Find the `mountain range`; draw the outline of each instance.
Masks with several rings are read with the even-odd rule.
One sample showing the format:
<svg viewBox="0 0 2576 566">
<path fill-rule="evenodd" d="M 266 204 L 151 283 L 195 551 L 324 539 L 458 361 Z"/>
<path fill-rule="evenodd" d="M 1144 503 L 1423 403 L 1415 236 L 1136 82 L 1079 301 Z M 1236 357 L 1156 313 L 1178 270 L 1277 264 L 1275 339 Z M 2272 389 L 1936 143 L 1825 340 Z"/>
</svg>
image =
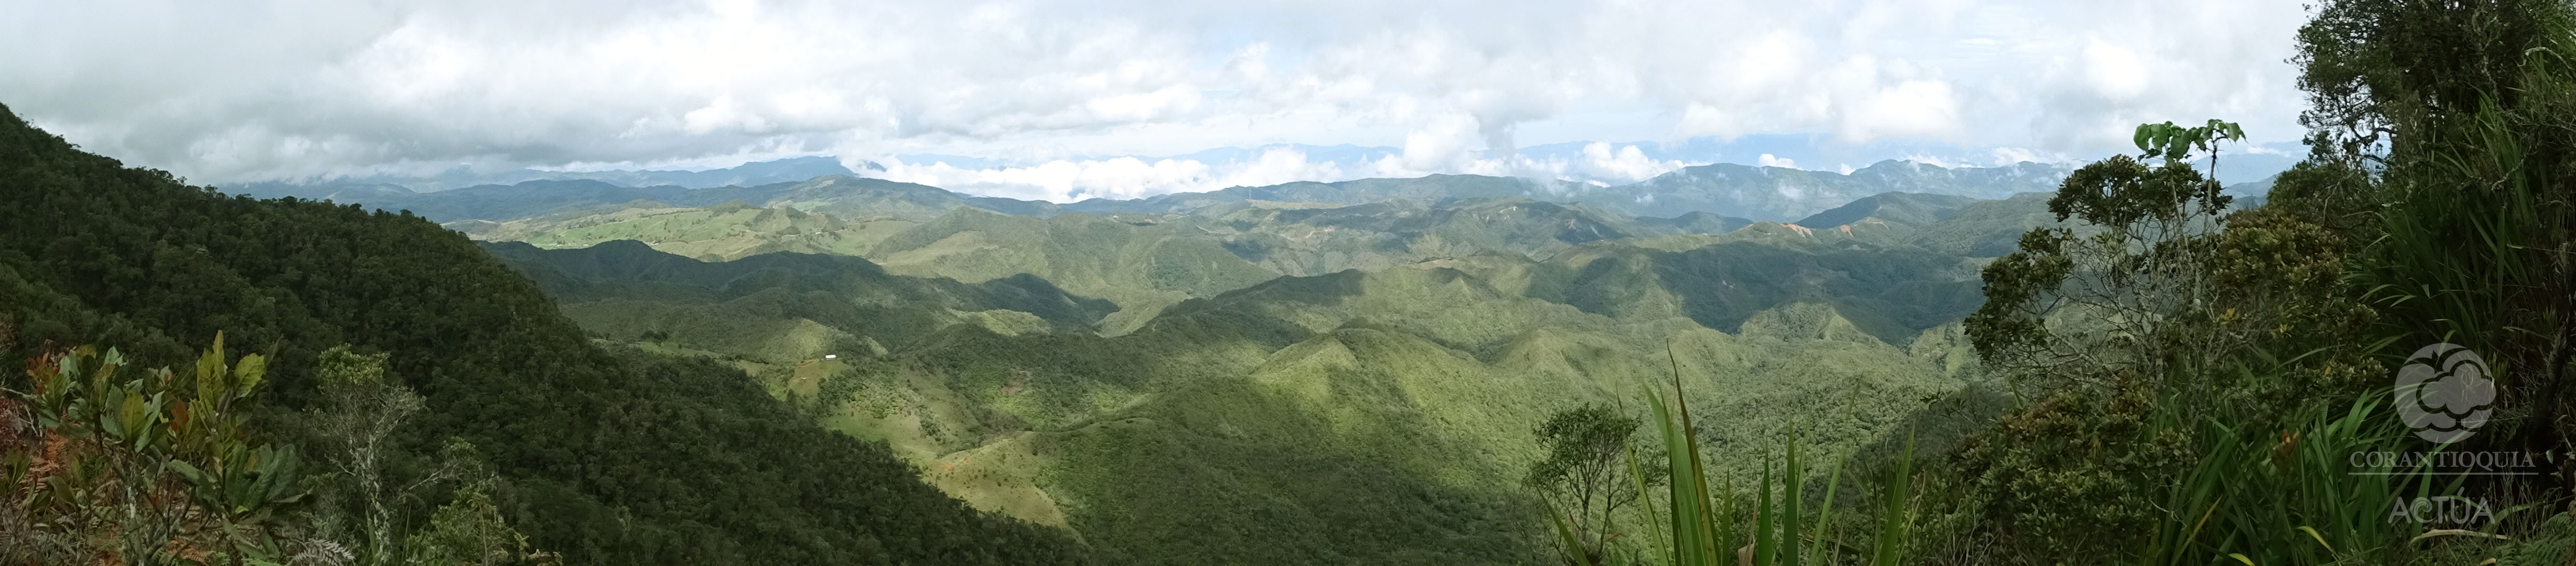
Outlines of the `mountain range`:
<svg viewBox="0 0 2576 566">
<path fill-rule="evenodd" d="M 485 173 L 462 166 L 435 174 L 423 176 L 387 174 L 346 176 L 316 181 L 265 181 L 240 184 L 235 190 L 254 194 L 316 198 L 335 193 L 428 193 L 473 186 L 514 184 L 531 181 L 598 181 L 623 187 L 670 186 L 705 188 L 728 186 L 748 186 L 797 181 L 825 175 L 857 173 L 832 157 L 808 156 L 746 163 L 735 167 L 700 170 L 610 170 L 586 171 L 522 169 Z M 883 171 L 883 166 L 862 161 L 861 169 Z"/>
<path fill-rule="evenodd" d="M 1634 184 L 1603 187 L 1570 182 L 1470 175 L 1436 175 L 1407 179 L 1363 179 L 1328 183 L 1302 182 L 1195 193 L 1176 193 L 1129 200 L 1095 199 L 1066 203 L 972 196 L 927 186 L 853 176 L 845 170 L 792 180 L 707 187 L 671 181 L 669 174 L 579 177 L 488 184 L 431 192 L 418 192 L 390 184 L 340 182 L 306 185 L 255 182 L 234 191 L 266 198 L 292 197 L 360 204 L 391 210 L 408 210 L 442 222 L 473 220 L 499 221 L 623 204 L 640 200 L 687 206 L 708 206 L 736 199 L 764 207 L 797 203 L 796 208 L 840 214 L 878 214 L 917 220 L 964 205 L 1009 214 L 1048 216 L 1067 213 L 1180 213 L 1215 204 L 1250 200 L 1359 205 L 1394 198 L 1425 200 L 1519 196 L 1545 201 L 1579 203 L 1632 216 L 1669 218 L 1697 212 L 1755 220 L 1791 221 L 1869 195 L 1887 192 L 1919 192 L 1993 199 L 2021 192 L 2049 192 L 2068 170 L 2064 166 L 2034 163 L 1992 168 L 1947 168 L 1906 161 L 1885 161 L 1847 174 L 1786 168 L 1719 164 L 1685 168 Z M 760 163 L 756 174 L 792 171 L 819 158 Z M 700 179 L 752 179 L 761 177 L 731 170 L 690 173 Z M 911 207 L 885 207 L 898 201 Z"/>
<path fill-rule="evenodd" d="M 432 433 L 487 444 L 537 542 L 586 557 L 575 561 L 887 562 L 950 554 L 979 562 L 1095 559 L 1113 564 L 1523 563 L 1544 547 L 1539 511 L 1519 477 L 1542 450 L 1532 431 L 1550 413 L 1587 404 L 1635 409 L 1653 387 L 1674 386 L 1695 408 L 1711 462 L 1738 484 L 1794 428 L 1813 449 L 1874 461 L 1911 437 L 1935 453 L 1996 411 L 2003 397 L 1970 355 L 1958 321 L 1982 302 L 1978 270 L 2027 230 L 2056 223 L 2038 195 L 2065 172 L 2045 165 L 1961 170 L 1890 161 L 1847 174 L 1729 165 L 1688 168 L 1640 184 L 1606 187 L 1469 175 L 1300 183 L 1072 204 L 1002 199 L 837 173 L 790 182 L 702 187 L 559 178 L 427 192 L 377 185 L 250 187 L 277 194 L 233 196 L 95 163 L 77 174 L 135 184 L 130 198 L 51 188 L 45 199 L 91 207 L 77 217 L 148 219 L 184 229 L 154 232 L 120 219 L 117 233 L 162 234 L 144 251 L 71 223 L 20 224 L 0 274 L 20 304 L 57 306 L 6 312 L 43 337 L 95 334 L 138 341 L 154 359 L 179 355 L 171 338 L 227 329 L 262 344 L 280 344 L 286 404 L 311 391 L 311 350 L 341 341 L 394 352 L 395 369 L 430 399 Z M 689 488 L 653 477 L 725 484 L 722 500 L 675 496 Z M 317 229 L 354 248 L 309 248 Z M 70 219 L 43 202 L 20 217 Z M 651 461 L 649 451 L 676 445 L 689 452 Z"/>
<path fill-rule="evenodd" d="M 766 187 L 628 189 L 571 199 L 517 199 L 523 208 L 449 223 L 545 289 L 567 315 L 600 340 L 666 355 L 721 360 L 828 430 L 885 444 L 931 484 L 979 509 L 1067 530 L 1112 563 L 1513 563 L 1532 552 L 1527 495 L 1513 486 L 1521 464 L 1537 456 L 1530 430 L 1548 412 L 1586 403 L 1637 406 L 1641 385 L 1670 382 L 1677 368 L 1720 462 L 1757 458 L 1789 422 L 1823 449 L 1877 454 L 1910 427 L 1938 446 L 1999 405 L 1993 382 L 1976 367 L 1957 322 L 1981 303 L 1977 270 L 2032 228 L 2056 223 L 2035 192 L 2000 199 L 1901 191 L 1862 195 L 1781 223 L 1697 212 L 1642 218 L 1605 205 L 1635 198 L 1544 199 L 1548 186 L 1516 178 L 1445 176 L 1250 187 L 1131 200 L 1059 204 L 977 198 L 919 185 L 837 176 Z M 1902 163 L 1839 178 L 1772 170 L 1766 185 L 1854 191 L 1881 182 L 1994 196 L 2037 181 L 2038 170 L 1953 171 Z M 1713 184 L 1764 170 L 1720 166 L 1689 173 Z"/>
</svg>

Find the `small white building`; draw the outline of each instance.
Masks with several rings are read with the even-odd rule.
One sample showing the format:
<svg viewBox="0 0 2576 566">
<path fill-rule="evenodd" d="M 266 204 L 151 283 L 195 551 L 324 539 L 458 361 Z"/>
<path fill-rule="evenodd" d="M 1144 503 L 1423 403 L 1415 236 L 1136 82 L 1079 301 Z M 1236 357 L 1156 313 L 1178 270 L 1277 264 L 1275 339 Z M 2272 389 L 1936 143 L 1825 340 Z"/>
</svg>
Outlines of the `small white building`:
<svg viewBox="0 0 2576 566">
<path fill-rule="evenodd" d="M 823 357 L 823 359 L 828 360 L 832 360 L 837 359 L 837 354 L 828 354 Z"/>
</svg>

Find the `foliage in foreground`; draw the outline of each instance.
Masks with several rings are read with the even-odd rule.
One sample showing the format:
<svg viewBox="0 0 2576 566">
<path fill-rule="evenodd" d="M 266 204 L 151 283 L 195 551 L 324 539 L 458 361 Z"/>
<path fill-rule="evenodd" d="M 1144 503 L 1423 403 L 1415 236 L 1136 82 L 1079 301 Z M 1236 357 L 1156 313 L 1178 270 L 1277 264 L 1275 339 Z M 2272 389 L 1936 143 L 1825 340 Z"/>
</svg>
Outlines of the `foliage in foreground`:
<svg viewBox="0 0 2576 566">
<path fill-rule="evenodd" d="M 2576 302 L 2576 112 L 2576 8 L 2561 0 L 2348 0 L 2323 3 L 2301 34 L 2302 87 L 2312 94 L 2310 159 L 2280 178 L 2266 207 L 2226 213 L 2182 197 L 2216 192 L 2176 160 L 2217 148 L 2150 147 L 2152 125 L 2141 129 L 2141 150 L 2168 163 L 2149 169 L 2124 156 L 2086 166 L 2051 201 L 2058 214 L 2102 231 L 2092 241 L 2036 231 L 1985 273 L 1989 300 L 1968 328 L 1986 362 L 2007 371 L 2022 404 L 1958 455 L 1959 468 L 1928 491 L 1930 560 L 1964 564 L 2136 563 L 2141 564 L 2564 564 L 2571 480 L 2565 463 L 2535 456 L 2530 475 L 2470 475 L 2355 456 L 2471 452 L 2542 455 L 2571 449 L 2568 424 Z M 2405 353 L 2436 342 L 2460 344 L 2487 356 L 2501 394 L 2485 427 L 2465 441 L 2438 445 L 2417 438 L 2388 410 L 2390 369 L 2409 362 Z M 2444 522 L 2421 520 L 2408 510 L 2467 501 L 2479 511 Z"/>
<path fill-rule="evenodd" d="M 190 374 L 176 374 L 164 368 L 134 373 L 120 351 L 80 347 L 31 359 L 25 372 L 34 385 L 0 400 L 0 456 L 10 472 L 0 480 L 0 542 L 0 559 L 15 563 L 59 563 L 158 564 L 249 557 L 272 560 L 292 550 L 275 545 L 276 510 L 304 498 L 298 482 L 302 464 L 294 449 L 254 439 L 241 404 L 261 386 L 266 370 L 265 358 L 254 353 L 233 363 L 224 356 L 220 341 L 201 356 Z"/>
<path fill-rule="evenodd" d="M 1761 479 L 1750 494 L 1738 493 L 1730 482 L 1713 478 L 1690 419 L 1687 399 L 1648 391 L 1657 445 L 1664 458 L 1641 458 L 1632 444 L 1623 455 L 1636 498 L 1647 502 L 1646 531 L 1653 542 L 1642 556 L 1602 551 L 1599 544 L 1583 538 L 1562 513 L 1551 509 L 1551 521 L 1565 563 L 1577 566 L 1611 566 L 1638 563 L 1660 563 L 1678 566 L 1841 564 L 1895 565 L 1903 563 L 1911 535 L 1914 452 L 1911 441 L 1894 457 L 1876 502 L 1876 520 L 1835 522 L 1836 498 L 1847 456 L 1832 467 L 1819 506 L 1804 512 L 1810 477 L 1795 432 L 1784 445 L 1776 483 L 1772 460 L 1761 460 Z M 1655 512 L 1650 484 L 1665 486 L 1660 514 Z M 1845 529 L 1852 526 L 1869 529 L 1868 533 Z M 1674 385 L 1681 385 L 1677 365 Z"/>
<path fill-rule="evenodd" d="M 357 461 L 382 456 L 368 445 L 391 431 L 381 429 L 322 450 L 339 471 L 320 471 L 253 421 L 250 403 L 269 372 L 264 355 L 227 358 L 220 335 L 186 374 L 157 369 L 132 377 L 123 353 L 84 346 L 50 352 L 28 362 L 29 389 L 0 398 L 0 458 L 10 474 L 0 480 L 0 543 L 0 562 L 11 564 L 258 564 L 457 565 L 554 564 L 557 556 L 529 548 L 526 538 L 505 523 L 488 495 L 489 475 L 476 474 L 420 529 L 395 524 L 374 476 L 350 468 Z M 338 383 L 381 373 L 381 356 L 371 360 L 335 350 L 342 362 L 325 378 Z M 331 505 L 312 506 L 316 495 L 351 500 L 369 509 L 364 525 L 342 525 Z M 470 445 L 450 452 L 450 463 L 473 464 Z M 392 426 L 403 420 L 399 412 L 377 421 Z"/>
</svg>

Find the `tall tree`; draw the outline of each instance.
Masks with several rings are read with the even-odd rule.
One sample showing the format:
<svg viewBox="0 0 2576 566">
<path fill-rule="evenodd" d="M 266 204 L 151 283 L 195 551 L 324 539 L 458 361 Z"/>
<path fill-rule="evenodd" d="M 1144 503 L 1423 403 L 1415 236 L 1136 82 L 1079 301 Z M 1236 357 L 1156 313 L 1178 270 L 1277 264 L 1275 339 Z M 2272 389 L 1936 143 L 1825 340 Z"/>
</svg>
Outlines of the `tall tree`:
<svg viewBox="0 0 2576 566">
<path fill-rule="evenodd" d="M 1540 493 L 1584 546 L 1588 564 L 1602 564 L 1610 544 L 1620 534 L 1612 521 L 1618 510 L 1635 502 L 1638 496 L 1624 456 L 1629 448 L 1629 438 L 1642 422 L 1602 405 L 1591 404 L 1556 412 L 1534 430 L 1547 455 L 1533 464 L 1524 477 L 1524 485 Z"/>
<path fill-rule="evenodd" d="M 2128 381 L 2151 387 L 2171 377 L 2204 374 L 2223 348 L 2206 332 L 2213 303 L 2207 272 L 2231 197 L 2221 194 L 2222 186 L 2191 164 L 2194 152 L 2208 154 L 2214 170 L 2217 142 L 2242 139 L 2239 126 L 2213 119 L 2206 125 L 2186 128 L 2167 123 L 2141 125 L 2137 130 L 2138 158 L 2120 155 L 2079 168 L 2066 179 L 2047 206 L 2061 223 L 2074 220 L 2074 225 L 2036 228 L 2024 235 L 2017 250 L 1984 268 L 1986 303 L 1966 320 L 1967 329 L 1983 360 L 2036 387 L 2034 394 L 2046 395 L 2071 386 L 2092 394 L 2111 391 Z"/>
</svg>

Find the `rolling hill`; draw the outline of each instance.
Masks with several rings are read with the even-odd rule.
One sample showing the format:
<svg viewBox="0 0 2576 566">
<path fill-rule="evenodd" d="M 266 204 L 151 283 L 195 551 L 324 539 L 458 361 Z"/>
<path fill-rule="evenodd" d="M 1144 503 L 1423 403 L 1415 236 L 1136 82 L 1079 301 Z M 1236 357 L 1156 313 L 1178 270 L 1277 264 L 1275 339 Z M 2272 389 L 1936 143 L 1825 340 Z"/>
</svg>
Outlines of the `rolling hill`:
<svg viewBox="0 0 2576 566">
<path fill-rule="evenodd" d="M 1788 221 L 1812 215 L 1863 197 L 1890 192 L 1924 193 L 1998 200 L 2017 193 L 2053 191 L 2070 170 L 2064 166 L 2026 162 L 2010 166 L 1987 168 L 1944 168 L 1914 161 L 1884 161 L 1846 174 L 1775 167 L 1717 164 L 1689 167 L 1637 183 L 1571 193 L 1565 199 L 1638 216 L 1669 216 L 1702 211 L 1757 220 Z"/>
<path fill-rule="evenodd" d="M 527 273 L 581 272 L 580 282 L 555 291 L 567 313 L 602 336 L 675 352 L 732 360 L 782 399 L 806 404 L 816 421 L 857 438 L 883 441 L 923 469 L 923 478 L 980 508 L 1073 530 L 1106 559 L 1121 563 L 1518 563 L 1531 553 L 1534 508 L 1512 482 L 1537 449 L 1527 431 L 1550 411 L 1588 401 L 1636 406 L 1641 386 L 1670 380 L 1664 348 L 1671 346 L 1694 403 L 1710 407 L 1708 443 L 1726 461 L 1758 456 L 1790 421 L 1824 445 L 1854 451 L 1882 445 L 1934 400 L 1965 395 L 1979 380 L 1951 322 L 1976 306 L 1973 260 L 1914 248 L 1822 240 L 1787 247 L 1752 238 L 1703 235 L 1703 245 L 1672 250 L 1647 247 L 1611 222 L 1502 239 L 1554 241 L 1545 257 L 1493 250 L 1378 267 L 1272 278 L 1177 301 L 1123 332 L 1103 333 L 1069 324 L 1084 310 L 1056 308 L 1052 324 L 1013 327 L 955 314 L 979 307 L 1047 318 L 958 290 L 866 317 L 812 316 L 823 309 L 770 309 L 760 285 L 822 289 L 753 275 L 780 271 L 751 265 L 823 261 L 817 256 L 777 253 L 707 264 L 622 241 L 586 250 L 486 244 Z M 1215 216 L 1259 225 L 1336 226 L 1371 235 L 1461 223 L 1457 217 L 1535 215 L 1559 230 L 1568 207 L 1502 199 L 1464 203 L 1436 221 L 1420 203 L 1389 201 L 1367 207 L 1235 207 Z M 1044 239 L 1080 242 L 1056 222 L 1100 223 L 1102 232 L 1144 231 L 1181 222 L 1137 226 L 1077 213 L 1043 219 L 961 210 L 953 228 L 919 239 L 944 242 L 966 234 L 1036 245 L 957 249 L 942 256 L 960 260 L 1019 252 L 1047 258 Z M 964 284 L 935 277 L 890 277 L 841 291 L 804 295 L 817 304 L 889 289 L 953 289 Z M 708 273 L 686 293 L 576 291 L 675 280 L 679 272 Z M 857 258 L 830 258 L 846 273 L 900 273 Z M 566 269 L 603 262 L 666 266 L 644 270 Z M 870 321 L 901 318 L 921 322 L 896 328 Z M 866 336 L 834 345 L 813 336 Z M 806 270 L 796 278 L 854 279 Z M 822 343 L 820 348 L 773 347 L 773 343 Z M 693 315 L 727 322 L 690 324 Z"/>
<path fill-rule="evenodd" d="M 1635 409 L 1648 388 L 1680 378 L 1714 461 L 1736 482 L 1794 426 L 1820 451 L 1883 453 L 1909 428 L 1950 426 L 1993 410 L 1991 383 L 1968 355 L 1957 321 L 1981 303 L 1977 271 L 2030 228 L 2054 223 L 2038 195 L 2064 173 L 2051 165 L 1961 170 L 1893 161 L 1845 174 L 1721 165 L 1690 168 L 1633 186 L 1599 187 L 1466 175 L 1279 185 L 1065 204 L 973 197 L 931 187 L 839 175 L 749 187 L 625 188 L 574 180 L 390 196 L 485 242 L 484 251 L 529 277 L 593 338 L 642 352 L 721 364 L 817 426 L 886 446 L 930 484 L 978 509 L 1064 529 L 1107 562 L 1145 564 L 1521 563 L 1543 546 L 1536 507 L 1515 482 L 1538 450 L 1529 430 L 1550 412 L 1590 402 Z"/>
</svg>

